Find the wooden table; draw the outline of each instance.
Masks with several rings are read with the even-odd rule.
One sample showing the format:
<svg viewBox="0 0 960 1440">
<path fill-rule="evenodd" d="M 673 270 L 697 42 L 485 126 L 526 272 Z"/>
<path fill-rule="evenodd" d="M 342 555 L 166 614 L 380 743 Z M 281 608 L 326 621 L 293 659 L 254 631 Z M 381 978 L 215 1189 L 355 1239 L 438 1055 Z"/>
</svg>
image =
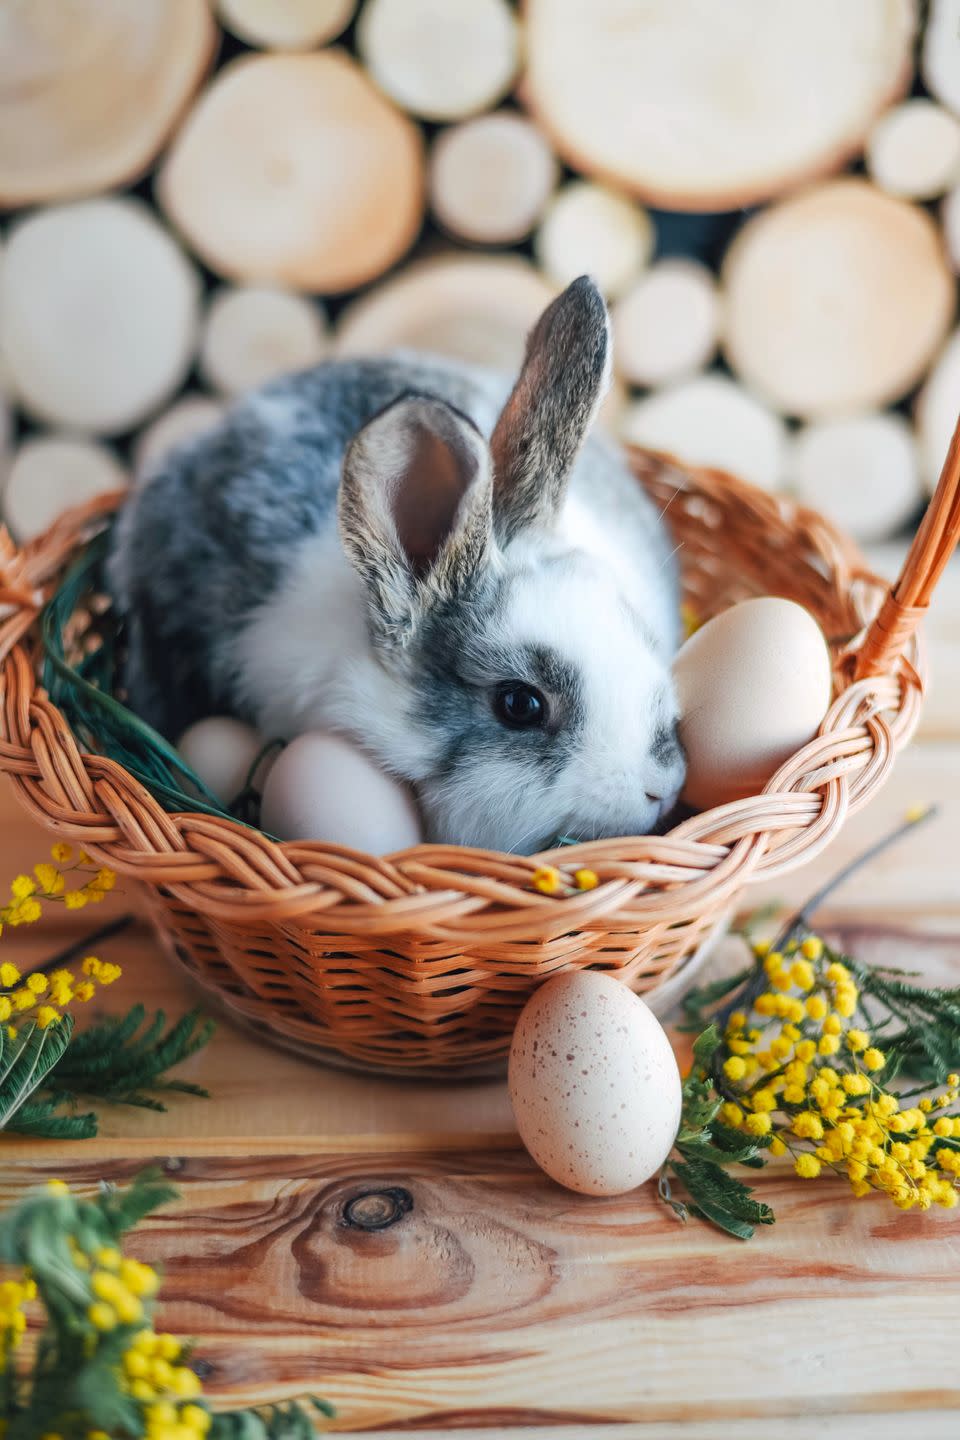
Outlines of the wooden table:
<svg viewBox="0 0 960 1440">
<path fill-rule="evenodd" d="M 503 1083 L 441 1085 L 368 1078 L 311 1065 L 254 1041 L 224 1021 L 209 1048 L 180 1071 L 212 1091 L 211 1100 L 175 1098 L 167 1115 L 107 1109 L 98 1139 L 73 1145 L 3 1138 L 2 1202 L 47 1175 L 82 1182 L 124 1177 L 157 1160 L 180 1187 L 181 1201 L 143 1226 L 136 1252 L 165 1269 L 162 1326 L 196 1337 L 212 1399 L 245 1403 L 310 1389 L 337 1404 L 336 1430 L 420 1433 L 523 1430 L 523 1435 L 650 1436 L 705 1440 L 817 1437 L 956 1437 L 960 1432 L 960 1227 L 955 1212 L 899 1213 L 878 1197 L 855 1201 L 839 1182 L 805 1186 L 775 1165 L 758 1181 L 779 1222 L 744 1246 L 695 1221 L 682 1227 L 648 1187 L 618 1200 L 587 1199 L 562 1191 L 536 1170 L 518 1144 Z M 794 903 L 912 806 L 938 800 L 943 815 L 848 884 L 824 915 L 861 956 L 907 965 L 943 982 L 960 980 L 960 568 L 949 571 L 929 628 L 936 680 L 919 737 L 874 805 L 853 819 L 828 855 L 779 884 L 750 892 L 750 907 L 772 897 Z M 103 956 L 122 962 L 125 976 L 108 995 L 117 1009 L 139 999 L 177 1015 L 196 999 L 142 926 L 102 947 Z M 50 838 L 23 821 L 5 789 L 0 796 L 0 878 L 45 856 Z M 4 936 L 4 956 L 25 965 L 105 916 L 102 908 L 73 914 L 62 933 L 45 926 Z M 114 912 L 135 897 L 111 896 Z M 380 1200 L 350 1204 L 373 1191 Z"/>
</svg>

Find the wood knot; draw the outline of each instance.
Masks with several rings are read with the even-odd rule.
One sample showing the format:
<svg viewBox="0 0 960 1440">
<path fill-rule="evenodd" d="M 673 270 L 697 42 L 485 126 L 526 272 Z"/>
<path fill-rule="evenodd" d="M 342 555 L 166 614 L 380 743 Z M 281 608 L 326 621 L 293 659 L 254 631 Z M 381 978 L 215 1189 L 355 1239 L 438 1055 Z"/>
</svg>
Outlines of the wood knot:
<svg viewBox="0 0 960 1440">
<path fill-rule="evenodd" d="M 380 1231 L 391 1227 L 413 1209 L 413 1199 L 409 1191 L 401 1187 L 388 1187 L 372 1191 L 362 1192 L 346 1202 L 343 1212 L 343 1222 L 346 1226 L 367 1231 Z"/>
</svg>

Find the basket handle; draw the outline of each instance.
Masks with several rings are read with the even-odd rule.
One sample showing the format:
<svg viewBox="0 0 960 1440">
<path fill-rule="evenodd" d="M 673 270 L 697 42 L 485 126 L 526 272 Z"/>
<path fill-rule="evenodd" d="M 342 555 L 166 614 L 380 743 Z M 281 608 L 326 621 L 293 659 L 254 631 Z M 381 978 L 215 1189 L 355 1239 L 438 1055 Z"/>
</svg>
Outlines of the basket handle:
<svg viewBox="0 0 960 1440">
<path fill-rule="evenodd" d="M 899 577 L 885 598 L 879 612 L 869 626 L 856 658 L 854 677 L 858 680 L 887 671 L 904 650 L 929 605 L 931 595 L 960 537 L 960 420 L 959 416 L 935 491 L 909 550 Z"/>
<path fill-rule="evenodd" d="M 66 512 L 43 534 L 18 547 L 7 529 L 0 524 L 0 665 L 26 635 L 77 545 L 90 538 L 124 499 L 127 491 L 119 490 L 100 495 Z"/>
</svg>

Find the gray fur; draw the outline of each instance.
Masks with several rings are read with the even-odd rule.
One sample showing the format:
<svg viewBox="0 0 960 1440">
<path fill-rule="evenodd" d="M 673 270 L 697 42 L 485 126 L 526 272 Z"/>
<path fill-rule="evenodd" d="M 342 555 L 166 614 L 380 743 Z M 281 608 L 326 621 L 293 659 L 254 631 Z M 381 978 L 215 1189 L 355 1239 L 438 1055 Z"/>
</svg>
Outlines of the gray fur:
<svg viewBox="0 0 960 1440">
<path fill-rule="evenodd" d="M 491 437 L 490 446 L 494 467 L 497 534 L 505 543 L 531 525 L 552 518 L 558 511 L 575 462 L 604 395 L 609 376 L 611 340 L 606 307 L 594 283 L 585 276 L 575 281 L 546 309 L 528 338 L 525 362 Z"/>
<path fill-rule="evenodd" d="M 118 518 L 108 579 L 129 626 L 125 682 L 131 706 L 164 735 L 174 738 L 194 720 L 216 712 L 252 717 L 237 692 L 237 676 L 223 669 L 229 640 L 287 576 L 293 552 L 306 535 L 319 533 L 335 514 L 344 454 L 358 429 L 412 390 L 438 397 L 470 416 L 481 432 L 489 434 L 507 388 L 502 380 L 419 355 L 399 356 L 328 364 L 277 381 L 235 404 L 221 424 L 171 452 L 134 492 Z"/>
<path fill-rule="evenodd" d="M 486 563 L 492 539 L 492 489 L 489 450 L 470 418 L 433 396 L 409 395 L 392 403 L 359 430 L 346 449 L 339 493 L 339 529 L 343 548 L 363 582 L 369 598 L 371 624 L 380 642 L 407 642 L 428 603 L 464 597 Z"/>
<path fill-rule="evenodd" d="M 325 364 L 274 383 L 236 404 L 218 427 L 170 453 L 134 490 L 117 523 L 108 577 L 127 624 L 126 688 L 131 706 L 171 739 L 204 715 L 230 713 L 284 737 L 318 724 L 351 733 L 387 768 L 415 785 L 437 838 L 498 846 L 546 843 L 558 828 L 528 832 L 529 817 L 548 812 L 572 833 L 635 833 L 656 820 L 650 789 L 673 795 L 683 771 L 669 667 L 679 630 L 676 571 L 665 530 L 614 446 L 585 434 L 603 397 L 610 360 L 607 312 L 594 286 L 578 281 L 546 311 L 532 334 L 518 383 L 484 371 L 416 354 Z M 598 639 L 615 614 L 627 669 L 653 665 L 647 690 L 611 685 L 621 706 L 615 726 L 605 725 L 591 632 L 580 646 L 593 677 L 590 696 L 563 637 L 567 611 L 550 597 L 564 584 L 587 621 L 596 590 Z M 308 649 L 325 652 L 327 616 L 298 601 L 333 563 L 335 601 L 365 606 L 366 656 L 348 653 L 320 707 Z M 613 580 L 596 554 L 553 524 L 568 499 L 603 533 L 616 533 L 643 583 Z M 492 688 L 509 680 L 537 686 L 548 699 L 548 721 L 541 729 L 506 731 L 491 711 Z M 269 667 L 278 607 L 293 629 L 308 626 L 300 675 Z M 549 644 L 510 629 L 511 615 L 529 611 L 531 586 L 547 597 Z M 576 797 L 580 770 L 600 794 Z M 603 737 L 590 758 L 587 715 Z M 637 714 L 639 758 L 629 754 L 633 714 Z M 261 666 L 252 680 L 247 657 Z"/>
</svg>

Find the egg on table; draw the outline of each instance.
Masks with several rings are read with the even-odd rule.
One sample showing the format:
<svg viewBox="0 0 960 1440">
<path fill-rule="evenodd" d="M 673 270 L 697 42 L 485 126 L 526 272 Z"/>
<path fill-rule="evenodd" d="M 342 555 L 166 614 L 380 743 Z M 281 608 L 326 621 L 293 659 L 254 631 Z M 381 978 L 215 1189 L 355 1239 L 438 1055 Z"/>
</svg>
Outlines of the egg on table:
<svg viewBox="0 0 960 1440">
<path fill-rule="evenodd" d="M 792 754 L 815 736 L 830 704 L 832 689 L 831 658 L 823 633 L 809 612 L 798 604 L 782 598 L 760 597 L 731 606 L 698 629 L 681 648 L 672 666 L 680 705 L 680 737 L 687 756 L 687 776 L 681 799 L 699 811 L 760 792 L 769 778 Z"/>
<path fill-rule="evenodd" d="M 423 829 L 411 792 L 382 771 L 358 748 L 336 734 L 309 731 L 292 740 L 277 757 L 263 788 L 260 823 L 265 832 L 283 840 L 317 840 L 379 855 L 406 849 L 421 842 Z"/>
<path fill-rule="evenodd" d="M 554 976 L 536 990 L 519 1016 L 510 1051 L 508 1085 L 518 1132 L 531 1157 L 551 1178 L 567 1188 L 589 1195 L 617 1195 L 633 1189 L 658 1172 L 671 1149 L 680 1124 L 682 1080 L 668 1037 L 651 1011 L 624 983 L 603 972 L 577 971 Z"/>
<path fill-rule="evenodd" d="M 196 722 L 183 732 L 175 747 L 184 761 L 211 793 L 227 807 L 240 795 L 251 776 L 252 769 L 266 742 L 260 734 L 247 724 L 228 716 L 212 716 Z M 266 754 L 252 779 L 257 787 L 261 786 L 274 757 Z"/>
</svg>

